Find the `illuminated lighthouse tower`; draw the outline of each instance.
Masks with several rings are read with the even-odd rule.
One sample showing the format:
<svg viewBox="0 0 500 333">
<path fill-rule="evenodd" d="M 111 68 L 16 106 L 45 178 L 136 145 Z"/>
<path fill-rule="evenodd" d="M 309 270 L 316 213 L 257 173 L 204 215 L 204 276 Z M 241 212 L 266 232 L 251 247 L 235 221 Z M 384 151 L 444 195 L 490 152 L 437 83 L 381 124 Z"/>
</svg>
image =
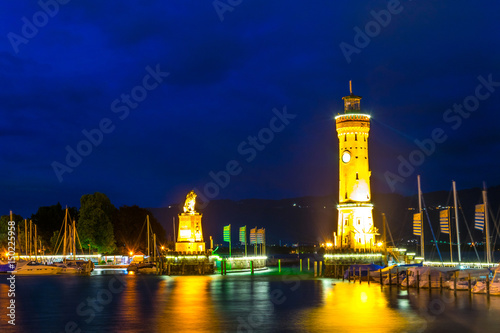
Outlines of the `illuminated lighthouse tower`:
<svg viewBox="0 0 500 333">
<path fill-rule="evenodd" d="M 340 114 L 335 117 L 337 134 L 339 139 L 339 192 L 338 217 L 338 228 L 335 237 L 335 244 L 337 248 L 370 250 L 374 245 L 376 230 L 373 223 L 372 212 L 373 206 L 371 202 L 370 181 L 371 172 L 369 167 L 368 152 L 368 141 L 370 126 L 370 115 L 362 113 L 360 107 L 361 96 L 352 95 L 352 87 L 350 81 L 350 95 L 343 97 L 344 103 L 344 114 Z"/>
</svg>

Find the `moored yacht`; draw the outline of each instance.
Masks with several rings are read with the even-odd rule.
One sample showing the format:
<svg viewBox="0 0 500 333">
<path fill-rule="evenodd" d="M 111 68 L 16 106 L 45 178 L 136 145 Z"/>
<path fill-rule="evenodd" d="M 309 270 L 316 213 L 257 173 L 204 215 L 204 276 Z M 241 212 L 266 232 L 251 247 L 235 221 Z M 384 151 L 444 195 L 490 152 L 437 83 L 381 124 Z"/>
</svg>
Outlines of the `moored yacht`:
<svg viewBox="0 0 500 333">
<path fill-rule="evenodd" d="M 61 272 L 62 268 L 52 265 L 46 265 L 38 263 L 34 261 L 24 261 L 22 262 L 17 262 L 17 266 L 15 271 L 11 271 L 8 273 L 13 273 L 17 275 L 52 275 Z"/>
<path fill-rule="evenodd" d="M 493 278 L 489 283 L 490 295 L 500 295 L 500 265 L 498 265 L 495 270 L 494 273 Z M 473 294 L 474 293 L 487 293 L 487 288 L 486 281 L 478 281 L 474 286 L 472 289 Z"/>
</svg>

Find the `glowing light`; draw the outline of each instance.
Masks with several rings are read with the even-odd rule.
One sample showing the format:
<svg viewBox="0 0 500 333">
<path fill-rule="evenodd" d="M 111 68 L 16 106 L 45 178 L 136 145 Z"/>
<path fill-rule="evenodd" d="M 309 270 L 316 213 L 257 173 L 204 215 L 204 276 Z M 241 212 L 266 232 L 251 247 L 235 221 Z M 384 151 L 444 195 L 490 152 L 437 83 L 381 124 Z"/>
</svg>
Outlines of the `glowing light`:
<svg viewBox="0 0 500 333">
<path fill-rule="evenodd" d="M 492 267 L 496 265 L 497 264 L 489 263 L 491 264 L 485 263 L 477 263 L 469 262 L 471 263 L 463 262 L 460 263 L 456 262 L 436 262 L 424 261 L 423 264 L 425 266 L 439 266 L 437 267 L 444 266 L 450 266 L 452 267 L 460 265 L 464 267 Z M 415 257 L 415 259 L 424 259 L 419 257 Z"/>
<path fill-rule="evenodd" d="M 333 244 L 329 242 L 327 244 L 326 242 L 326 247 L 329 248 L 333 247 Z"/>
<path fill-rule="evenodd" d="M 367 117 L 369 120 L 371 117 L 372 116 L 368 114 L 356 113 L 350 113 L 348 114 L 339 114 L 333 118 L 335 118 L 335 119 L 343 117 L 346 119 L 351 119 L 350 117 L 352 117 L 352 119 L 355 119 L 354 117 L 358 116 L 359 118 L 359 115 L 361 120 L 363 116 L 364 117 Z"/>
<path fill-rule="evenodd" d="M 48 260 L 57 259 L 61 259 L 68 258 L 70 257 L 69 253 L 68 255 L 43 255 L 37 256 L 41 259 L 50 259 Z M 79 258 L 99 258 L 103 255 L 98 254 L 96 255 L 80 254 L 77 254 L 76 257 Z M 18 256 L 22 259 L 28 259 L 31 257 L 35 257 L 32 255 L 33 256 L 25 255 L 20 255 Z"/>
<path fill-rule="evenodd" d="M 235 261 L 252 260 L 263 260 L 267 259 L 267 256 L 254 256 L 252 257 L 237 257 L 227 258 L 228 261 Z"/>
<path fill-rule="evenodd" d="M 161 246 L 161 250 L 164 250 L 164 246 Z"/>
<path fill-rule="evenodd" d="M 384 255 L 381 253 L 373 253 L 371 254 L 326 254 L 325 253 L 324 258 L 328 259 L 329 258 L 363 258 L 376 257 L 380 257 Z"/>
<path fill-rule="evenodd" d="M 133 256 L 134 253 L 131 251 L 129 253 L 130 256 Z"/>
<path fill-rule="evenodd" d="M 358 207 L 373 207 L 373 204 L 371 203 L 342 203 L 344 204 L 339 204 L 338 203 L 337 208 L 341 208 Z"/>
<path fill-rule="evenodd" d="M 383 244 L 383 242 L 378 242 L 376 245 L 379 247 L 381 247 Z"/>
</svg>

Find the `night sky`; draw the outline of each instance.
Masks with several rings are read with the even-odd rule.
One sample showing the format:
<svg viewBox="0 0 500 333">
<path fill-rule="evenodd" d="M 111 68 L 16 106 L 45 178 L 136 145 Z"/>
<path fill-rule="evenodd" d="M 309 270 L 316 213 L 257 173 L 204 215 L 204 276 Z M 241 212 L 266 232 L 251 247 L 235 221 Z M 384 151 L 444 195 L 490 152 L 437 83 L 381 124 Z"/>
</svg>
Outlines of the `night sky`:
<svg viewBox="0 0 500 333">
<path fill-rule="evenodd" d="M 361 108 L 372 116 L 369 150 L 373 192 L 416 193 L 416 174 L 422 174 L 422 191 L 449 190 L 454 179 L 459 189 L 500 184 L 500 134 L 498 116 L 500 101 L 500 4 L 496 1 L 318 1 L 254 1 L 236 0 L 206 1 L 95 1 L 41 0 L 42 6 L 35 1 L 2 1 L 0 17 L 0 130 L 1 214 L 15 213 L 28 217 L 41 206 L 57 204 L 79 207 L 79 199 L 84 193 L 104 192 L 116 206 L 136 204 L 145 207 L 158 207 L 181 202 L 192 188 L 207 199 L 285 198 L 336 193 L 338 178 L 338 144 L 333 116 L 343 111 L 342 97 L 349 94 L 349 80 L 353 81 L 353 93 L 362 96 Z M 413 170 L 400 166 L 402 160 L 417 163 Z M 225 177 L 219 171 L 228 169 L 232 175 Z M 210 175 L 219 175 L 218 185 Z M 426 143 L 421 149 L 415 141 Z"/>
</svg>

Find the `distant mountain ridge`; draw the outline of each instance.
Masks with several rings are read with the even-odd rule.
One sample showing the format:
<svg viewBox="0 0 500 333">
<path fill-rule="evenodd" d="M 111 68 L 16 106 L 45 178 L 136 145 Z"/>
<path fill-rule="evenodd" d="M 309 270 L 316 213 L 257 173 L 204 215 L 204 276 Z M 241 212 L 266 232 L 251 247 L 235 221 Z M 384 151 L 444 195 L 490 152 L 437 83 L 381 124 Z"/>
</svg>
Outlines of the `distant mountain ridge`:
<svg viewBox="0 0 500 333">
<path fill-rule="evenodd" d="M 310 196 L 277 200 L 259 199 L 247 199 L 236 201 L 226 199 L 210 201 L 203 209 L 197 208 L 199 212 L 203 214 L 202 224 L 205 241 L 209 241 L 209 236 L 213 236 L 214 243 L 222 243 L 222 231 L 224 225 L 232 224 L 232 244 L 238 244 L 238 228 L 246 224 L 248 230 L 256 226 L 266 228 L 267 244 L 288 243 L 317 243 L 332 239 L 332 233 L 337 229 L 337 195 L 332 194 L 325 196 Z M 393 236 L 396 242 L 416 238 L 412 233 L 412 217 L 418 207 L 417 195 L 407 196 L 396 194 L 374 193 L 372 198 L 374 205 L 373 213 L 375 226 L 382 232 L 382 223 L 381 212 L 385 213 Z M 481 189 L 477 188 L 458 190 L 458 197 L 464 214 L 459 213 L 460 230 L 462 243 L 470 239 L 465 225 L 466 221 L 475 240 L 479 241 L 483 237 L 481 232 L 474 230 L 474 206 L 482 201 Z M 449 235 L 439 235 L 439 206 L 453 206 L 453 197 L 451 192 L 443 191 L 437 191 L 423 194 L 424 201 L 436 235 L 440 240 L 447 240 Z M 183 203 L 159 208 L 149 208 L 171 237 L 173 233 L 173 216 L 178 224 L 177 215 L 182 211 Z M 488 189 L 488 198 L 493 215 L 497 217 L 500 206 L 500 185 Z M 427 220 L 424 225 L 426 242 L 432 239 Z"/>
</svg>

